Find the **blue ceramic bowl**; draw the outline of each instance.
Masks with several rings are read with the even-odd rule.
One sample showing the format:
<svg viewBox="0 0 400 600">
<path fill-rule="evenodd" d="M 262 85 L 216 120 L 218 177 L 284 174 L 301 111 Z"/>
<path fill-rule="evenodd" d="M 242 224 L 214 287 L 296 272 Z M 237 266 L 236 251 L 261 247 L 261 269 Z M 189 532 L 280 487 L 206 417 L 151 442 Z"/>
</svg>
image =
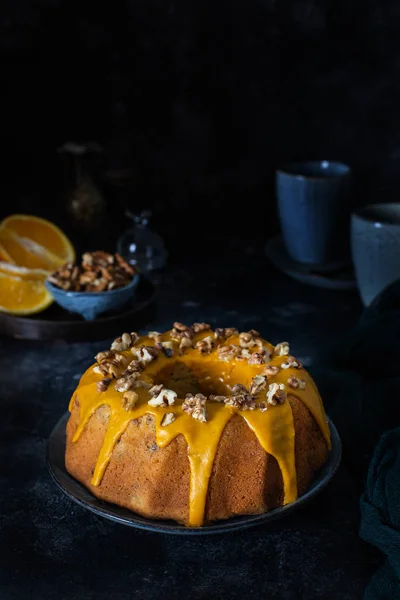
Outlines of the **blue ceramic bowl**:
<svg viewBox="0 0 400 600">
<path fill-rule="evenodd" d="M 99 292 L 87 292 L 65 291 L 46 280 L 45 284 L 47 289 L 53 297 L 56 303 L 68 311 L 79 314 L 86 320 L 90 321 L 95 319 L 101 314 L 110 311 L 119 309 L 130 300 L 134 297 L 136 288 L 139 281 L 139 275 L 135 275 L 132 281 L 125 286 L 114 290 Z"/>
</svg>

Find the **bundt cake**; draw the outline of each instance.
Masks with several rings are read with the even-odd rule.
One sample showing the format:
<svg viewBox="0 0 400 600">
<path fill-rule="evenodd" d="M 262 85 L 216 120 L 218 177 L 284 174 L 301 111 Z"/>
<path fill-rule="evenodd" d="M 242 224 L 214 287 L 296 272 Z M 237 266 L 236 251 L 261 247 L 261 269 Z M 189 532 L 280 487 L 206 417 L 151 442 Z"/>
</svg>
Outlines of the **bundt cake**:
<svg viewBox="0 0 400 600">
<path fill-rule="evenodd" d="M 175 322 L 172 330 L 164 333 L 152 332 L 140 337 L 135 333 L 125 333 L 113 342 L 110 349 L 96 355 L 97 362 L 84 373 L 70 401 L 70 416 L 67 426 L 65 463 L 68 472 L 99 498 L 128 508 L 145 517 L 157 519 L 172 519 L 193 527 L 238 515 L 262 513 L 293 501 L 307 490 L 316 473 L 326 461 L 330 447 L 330 433 L 322 402 L 313 380 L 298 360 L 291 356 L 288 342 L 270 345 L 255 330 L 239 333 L 235 328 L 220 328 L 213 330 L 206 323 L 196 323 L 190 326 Z"/>
</svg>

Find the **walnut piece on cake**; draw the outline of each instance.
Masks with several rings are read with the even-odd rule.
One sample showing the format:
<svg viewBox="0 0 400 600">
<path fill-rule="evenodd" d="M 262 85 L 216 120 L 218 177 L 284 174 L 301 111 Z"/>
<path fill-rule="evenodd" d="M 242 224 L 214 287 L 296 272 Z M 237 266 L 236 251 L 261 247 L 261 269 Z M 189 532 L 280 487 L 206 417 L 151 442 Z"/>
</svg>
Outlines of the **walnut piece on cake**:
<svg viewBox="0 0 400 600">
<path fill-rule="evenodd" d="M 161 421 L 161 426 L 164 427 L 168 426 L 169 425 L 176 420 L 176 415 L 175 417 L 174 413 L 165 413 Z"/>
<path fill-rule="evenodd" d="M 302 364 L 302 363 L 293 357 L 289 355 L 285 362 L 281 363 L 281 368 L 286 369 L 290 368 L 294 368 L 301 369 L 303 365 Z"/>
<path fill-rule="evenodd" d="M 231 336 L 236 335 L 239 333 L 238 328 L 229 327 L 227 328 L 216 328 L 214 332 L 214 336 L 216 340 L 220 339 L 224 340 Z"/>
<path fill-rule="evenodd" d="M 206 406 L 206 402 L 207 398 L 203 394 L 199 393 L 195 395 L 188 393 L 182 405 L 182 409 L 193 418 L 201 422 L 207 422 Z"/>
<path fill-rule="evenodd" d="M 174 404 L 177 397 L 176 392 L 170 389 L 165 388 L 162 386 L 160 391 L 150 400 L 148 402 L 149 405 L 153 407 L 163 407 L 170 406 Z M 154 389 L 155 386 L 149 390 L 155 390 Z"/>
<path fill-rule="evenodd" d="M 287 342 L 280 342 L 275 346 L 274 351 L 274 356 L 282 356 L 289 355 L 290 349 L 289 343 Z"/>
<path fill-rule="evenodd" d="M 288 385 L 294 389 L 305 389 L 306 385 L 306 382 L 303 380 L 293 376 L 290 376 L 287 381 Z"/>
<path fill-rule="evenodd" d="M 138 395 L 135 391 L 131 390 L 127 390 L 123 395 L 121 399 L 121 403 L 123 407 L 126 411 L 132 410 L 136 405 L 138 399 Z"/>
<path fill-rule="evenodd" d="M 280 370 L 280 367 L 276 365 L 267 364 L 263 369 L 260 375 L 264 375 L 267 376 L 267 377 L 276 375 Z"/>
<path fill-rule="evenodd" d="M 214 348 L 214 341 L 212 337 L 211 336 L 207 336 L 201 340 L 196 343 L 195 348 L 202 354 L 206 355 L 211 353 Z"/>
<path fill-rule="evenodd" d="M 273 406 L 280 404 L 282 404 L 286 401 L 287 395 L 286 397 L 285 385 L 283 384 L 273 383 L 269 385 L 267 393 L 267 403 Z"/>
</svg>

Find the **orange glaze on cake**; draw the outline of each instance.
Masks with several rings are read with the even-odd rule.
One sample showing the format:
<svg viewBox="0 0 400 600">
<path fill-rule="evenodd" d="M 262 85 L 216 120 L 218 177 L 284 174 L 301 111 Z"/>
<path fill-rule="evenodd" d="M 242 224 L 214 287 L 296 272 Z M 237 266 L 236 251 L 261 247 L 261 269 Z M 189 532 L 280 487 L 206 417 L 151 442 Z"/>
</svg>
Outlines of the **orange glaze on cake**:
<svg viewBox="0 0 400 600">
<path fill-rule="evenodd" d="M 125 410 L 121 403 L 121 392 L 115 391 L 113 381 L 105 392 L 99 393 L 96 385 L 103 377 L 92 369 L 97 365 L 92 365 L 83 375 L 78 386 L 71 399 L 69 411 L 76 397 L 80 405 L 80 423 L 73 437 L 73 443 L 78 440 L 91 416 L 102 404 L 110 407 L 110 419 L 106 435 L 93 473 L 92 485 L 99 486 L 111 457 L 115 444 L 124 432 L 130 422 L 148 413 L 154 416 L 156 425 L 156 443 L 162 449 L 180 434 L 186 438 L 191 473 L 189 507 L 189 525 L 195 527 L 203 525 L 209 481 L 218 444 L 227 422 L 237 413 L 242 417 L 255 434 L 263 449 L 277 459 L 282 474 L 284 490 L 284 505 L 297 499 L 297 490 L 294 448 L 295 438 L 292 411 L 289 401 L 268 408 L 264 413 L 259 410 L 239 410 L 218 402 L 207 402 L 207 422 L 198 421 L 182 410 L 182 399 L 177 399 L 174 405 L 165 408 L 149 406 L 148 402 L 151 397 L 145 388 L 134 388 L 139 397 L 136 406 L 131 410 Z M 218 356 L 218 346 L 229 344 L 239 344 L 239 336 L 235 335 L 225 340 L 215 340 L 215 348 L 209 355 L 202 355 L 196 348 L 189 348 L 168 358 L 161 351 L 155 360 L 145 366 L 140 379 L 152 384 L 158 383 L 157 375 L 178 361 L 185 364 L 194 371 L 201 385 L 212 393 L 231 395 L 230 386 L 240 383 L 247 387 L 254 376 L 261 373 L 266 365 L 250 365 L 245 361 L 234 359 L 228 362 L 221 361 Z M 290 394 L 301 400 L 313 416 L 330 450 L 330 434 L 321 398 L 311 377 L 304 369 L 287 368 L 268 378 L 268 383 L 282 383 L 286 385 L 290 376 L 299 377 L 307 383 L 305 389 L 288 389 Z M 154 340 L 143 335 L 135 344 L 135 349 L 142 345 L 155 346 Z M 173 413 L 176 418 L 168 427 L 161 426 L 162 417 L 167 413 Z M 287 360 L 287 356 L 273 356 L 268 364 L 279 366 Z M 211 334 L 209 330 L 194 335 L 193 344 Z M 161 335 L 161 341 L 171 341 L 171 331 Z M 265 390 L 259 393 L 257 399 L 262 401 L 266 396 Z M 273 352 L 274 347 L 263 340 L 263 345 Z M 132 359 L 131 349 L 122 353 Z M 258 350 L 253 347 L 250 352 Z"/>
</svg>

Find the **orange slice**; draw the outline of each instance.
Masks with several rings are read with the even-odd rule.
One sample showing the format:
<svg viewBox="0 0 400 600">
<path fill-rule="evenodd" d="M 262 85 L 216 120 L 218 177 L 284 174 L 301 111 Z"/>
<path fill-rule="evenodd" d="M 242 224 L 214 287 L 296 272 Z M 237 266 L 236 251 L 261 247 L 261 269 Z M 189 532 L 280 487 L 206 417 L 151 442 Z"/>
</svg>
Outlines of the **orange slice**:
<svg viewBox="0 0 400 600">
<path fill-rule="evenodd" d="M 27 238 L 20 237 L 15 232 L 1 226 L 0 229 L 0 242 L 9 256 L 17 265 L 33 269 L 42 269 L 50 271 L 55 270 L 65 262 L 39 244 Z"/>
<path fill-rule="evenodd" d="M 14 262 L 6 251 L 4 247 L 0 244 L 0 261 L 3 261 L 7 263 L 12 263 Z"/>
<path fill-rule="evenodd" d="M 31 280 L 13 276 L 0 272 L 0 311 L 16 315 L 30 315 L 42 311 L 52 303 L 53 299 L 42 281 L 38 280 Z"/>
<path fill-rule="evenodd" d="M 18 277 L 25 280 L 38 280 L 44 282 L 47 278 L 50 272 L 42 269 L 31 269 L 12 264 L 0 260 L 0 272 L 7 275 L 11 275 L 13 277 Z"/>
<path fill-rule="evenodd" d="M 1 225 L 6 228 L 16 233 L 19 237 L 26 238 L 35 242 L 46 249 L 52 254 L 60 258 L 62 264 L 66 262 L 75 260 L 75 252 L 72 244 L 62 231 L 54 224 L 44 219 L 31 215 L 15 214 L 8 217 L 2 221 Z"/>
</svg>

